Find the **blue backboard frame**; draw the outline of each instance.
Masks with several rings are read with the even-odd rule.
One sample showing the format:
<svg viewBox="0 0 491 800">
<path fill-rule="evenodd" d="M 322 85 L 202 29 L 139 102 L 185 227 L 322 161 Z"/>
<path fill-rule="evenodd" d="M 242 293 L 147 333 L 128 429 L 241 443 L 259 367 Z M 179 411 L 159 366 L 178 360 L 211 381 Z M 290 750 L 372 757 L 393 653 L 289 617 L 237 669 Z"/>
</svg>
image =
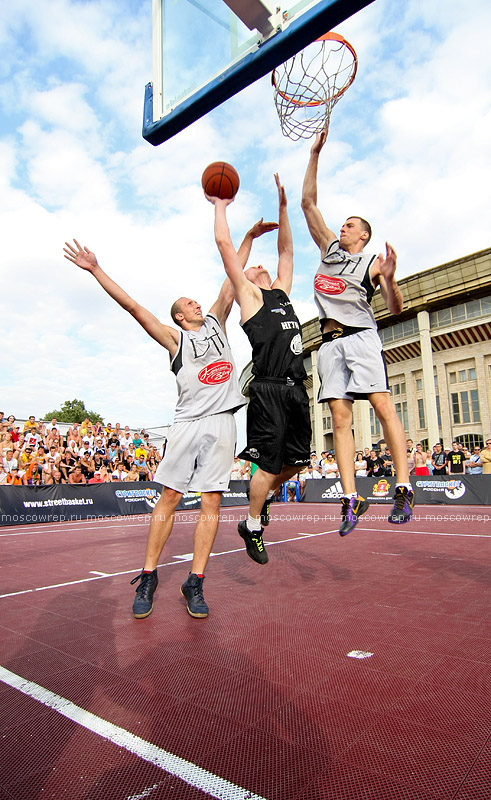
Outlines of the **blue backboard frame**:
<svg viewBox="0 0 491 800">
<path fill-rule="evenodd" d="M 145 140 L 155 146 L 165 142 L 216 107 L 271 71 L 308 45 L 319 36 L 335 27 L 352 15 L 373 2 L 373 0 L 323 0 L 295 20 L 284 30 L 267 39 L 253 52 L 247 54 L 242 60 L 225 71 L 184 101 L 162 118 L 154 121 L 153 96 L 153 83 L 148 83 L 145 88 L 143 127 L 142 133 Z"/>
</svg>

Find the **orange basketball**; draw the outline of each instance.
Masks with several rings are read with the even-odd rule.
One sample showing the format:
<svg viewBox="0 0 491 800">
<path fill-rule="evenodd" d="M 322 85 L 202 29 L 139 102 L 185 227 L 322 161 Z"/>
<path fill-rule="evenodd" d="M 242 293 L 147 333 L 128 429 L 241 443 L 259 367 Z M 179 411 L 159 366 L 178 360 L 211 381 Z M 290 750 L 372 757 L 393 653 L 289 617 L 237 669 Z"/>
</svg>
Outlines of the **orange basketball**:
<svg viewBox="0 0 491 800">
<path fill-rule="evenodd" d="M 240 180 L 237 172 L 234 167 L 226 162 L 214 162 L 206 167 L 202 175 L 202 186 L 205 193 L 210 196 L 225 199 L 229 199 L 235 197 L 240 185 Z"/>
</svg>

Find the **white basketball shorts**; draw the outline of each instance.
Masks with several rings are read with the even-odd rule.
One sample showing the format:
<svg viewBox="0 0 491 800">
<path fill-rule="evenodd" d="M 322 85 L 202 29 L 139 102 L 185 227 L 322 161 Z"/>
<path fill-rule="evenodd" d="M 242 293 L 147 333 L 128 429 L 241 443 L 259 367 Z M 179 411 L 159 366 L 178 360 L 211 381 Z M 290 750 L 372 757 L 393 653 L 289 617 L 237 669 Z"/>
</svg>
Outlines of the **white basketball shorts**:
<svg viewBox="0 0 491 800">
<path fill-rule="evenodd" d="M 368 329 L 324 343 L 320 347 L 318 354 L 318 371 L 321 384 L 318 397 L 318 402 L 326 401 L 330 399 L 366 399 L 367 395 L 376 392 L 388 392 L 387 374 L 382 351 L 382 343 L 376 330 Z"/>
<path fill-rule="evenodd" d="M 165 454 L 157 469 L 154 480 L 169 488 L 182 493 L 187 491 L 200 492 L 221 492 L 228 489 L 234 458 L 236 439 L 236 424 L 233 412 L 223 412 L 196 420 L 173 423 L 169 433 Z"/>
</svg>

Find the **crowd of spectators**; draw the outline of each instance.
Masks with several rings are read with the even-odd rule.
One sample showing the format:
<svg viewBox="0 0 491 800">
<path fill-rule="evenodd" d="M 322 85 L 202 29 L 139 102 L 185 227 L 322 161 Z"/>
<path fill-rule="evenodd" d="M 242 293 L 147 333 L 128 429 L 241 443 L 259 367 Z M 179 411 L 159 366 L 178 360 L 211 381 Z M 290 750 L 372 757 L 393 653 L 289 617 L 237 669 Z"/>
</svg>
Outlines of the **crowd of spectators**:
<svg viewBox="0 0 491 800">
<path fill-rule="evenodd" d="M 452 442 L 451 448 L 445 449 L 438 441 L 431 450 L 424 450 L 421 443 L 414 444 L 412 439 L 407 439 L 407 456 L 410 475 L 419 476 L 491 474 L 491 436 L 485 440 L 485 447 L 474 446 L 471 451 L 457 441 Z M 285 494 L 287 499 L 295 500 L 298 494 L 302 494 L 307 480 L 324 478 L 337 480 L 340 476 L 334 451 L 322 451 L 320 459 L 315 451 L 311 453 L 311 464 L 300 471 L 285 484 Z M 356 452 L 354 464 L 355 477 L 389 478 L 395 475 L 393 460 L 389 448 L 384 441 L 375 448 L 364 447 L 363 451 Z M 237 458 L 232 477 L 236 479 L 249 477 L 250 465 L 246 462 L 241 464 Z"/>
<path fill-rule="evenodd" d="M 20 429 L 13 414 L 7 417 L 0 411 L 0 485 L 36 485 L 101 483 L 115 481 L 153 481 L 161 455 L 144 429 L 136 432 L 125 426 L 89 422 L 73 423 L 63 435 L 55 418 L 48 422 L 36 420 L 35 416 L 30 416 Z M 407 440 L 407 455 L 410 475 L 422 476 L 491 474 L 491 437 L 487 437 L 484 448 L 475 445 L 470 452 L 463 444 L 456 441 L 447 449 L 438 441 L 431 450 L 424 450 L 422 444 Z M 395 474 L 390 450 L 384 441 L 375 448 L 366 447 L 356 453 L 354 468 L 356 477 L 390 478 Z M 323 478 L 332 479 L 339 478 L 339 472 L 333 451 L 323 451 L 319 459 L 316 452 L 311 452 L 311 463 L 291 479 L 291 496 L 297 481 L 302 492 L 306 480 Z M 251 464 L 235 457 L 231 476 L 231 480 L 249 480 L 251 476 Z"/>
<path fill-rule="evenodd" d="M 440 442 L 436 443 L 432 450 L 424 450 L 421 443 L 414 444 L 413 440 L 407 439 L 407 456 L 410 475 L 420 476 L 466 474 L 491 474 L 491 438 L 487 438 L 484 449 L 476 445 L 470 451 L 461 443 L 454 441 L 451 448 L 445 449 Z M 383 442 L 376 448 L 365 447 L 363 451 L 358 451 L 355 458 L 354 467 L 356 477 L 391 477 L 395 475 L 393 460 L 388 446 Z M 314 478 L 339 478 L 339 473 L 334 454 L 328 451 L 323 451 L 319 460 L 315 451 L 311 455 L 311 465 L 305 470 L 299 472 L 297 478 L 302 481 Z"/>
<path fill-rule="evenodd" d="M 5 414 L 0 411 L 0 485 L 37 485 L 102 483 L 116 481 L 152 481 L 162 455 L 151 442 L 149 434 L 143 429 L 133 433 L 128 426 L 122 428 L 118 422 L 113 428 L 112 424 L 92 423 L 86 418 L 82 423 L 73 423 L 63 435 L 55 418 L 48 422 L 37 420 L 33 414 L 20 428 L 13 414 L 5 418 Z"/>
</svg>

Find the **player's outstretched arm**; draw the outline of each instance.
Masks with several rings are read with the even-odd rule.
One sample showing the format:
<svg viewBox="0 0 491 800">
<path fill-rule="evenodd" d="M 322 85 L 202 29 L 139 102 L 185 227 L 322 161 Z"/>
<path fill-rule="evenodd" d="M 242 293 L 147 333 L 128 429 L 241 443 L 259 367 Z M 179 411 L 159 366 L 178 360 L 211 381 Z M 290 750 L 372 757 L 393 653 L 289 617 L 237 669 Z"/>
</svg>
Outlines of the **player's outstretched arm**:
<svg viewBox="0 0 491 800">
<path fill-rule="evenodd" d="M 254 239 L 258 238 L 265 233 L 278 229 L 278 223 L 272 222 L 264 222 L 262 216 L 261 219 L 253 225 L 251 229 L 246 233 L 242 242 L 237 252 L 243 268 L 244 269 L 249 258 Z"/>
<path fill-rule="evenodd" d="M 403 300 L 401 292 L 395 279 L 395 273 L 397 261 L 397 257 L 395 251 L 390 244 L 386 243 L 386 257 L 381 253 L 375 263 L 371 276 L 374 285 L 380 285 L 382 296 L 389 310 L 392 314 L 397 315 L 401 313 L 403 308 Z"/>
<path fill-rule="evenodd" d="M 240 307 L 242 317 L 247 314 L 246 319 L 250 316 L 250 304 L 255 294 L 259 294 L 259 290 L 245 277 L 241 260 L 233 245 L 226 216 L 226 208 L 231 200 L 207 196 L 208 200 L 215 206 L 215 221 L 214 225 L 215 239 L 220 254 L 229 280 L 223 284 L 219 297 L 213 308 L 214 309 L 221 304 L 226 308 L 229 291 L 231 296 L 229 308 L 225 315 L 228 316 L 234 297 Z M 222 323 L 222 319 L 216 311 L 215 312 Z"/>
<path fill-rule="evenodd" d="M 335 233 L 328 228 L 317 206 L 317 176 L 319 155 L 325 143 L 328 131 L 326 127 L 317 135 L 310 151 L 310 155 L 303 183 L 301 204 L 311 236 L 320 249 L 322 258 L 324 256 L 330 243 L 337 238 Z"/>
<path fill-rule="evenodd" d="M 246 266 L 251 250 L 253 241 L 265 233 L 272 231 L 278 228 L 278 224 L 274 222 L 264 222 L 262 217 L 259 221 L 254 224 L 250 230 L 246 233 L 237 253 L 242 269 Z M 232 307 L 235 296 L 234 288 L 228 276 L 221 288 L 218 299 L 210 311 L 216 315 L 223 327 Z M 210 197 L 207 198 L 212 202 Z"/>
<path fill-rule="evenodd" d="M 178 342 L 178 332 L 169 326 L 163 324 L 149 311 L 134 300 L 114 281 L 102 270 L 94 253 L 87 248 L 82 246 L 74 239 L 75 247 L 66 241 L 64 249 L 65 258 L 86 271 L 90 272 L 102 287 L 118 304 L 132 315 L 146 331 L 153 338 L 173 355 L 176 351 Z"/>
<path fill-rule="evenodd" d="M 279 222 L 277 246 L 278 246 L 278 266 L 277 277 L 273 284 L 273 288 L 281 288 L 286 294 L 290 294 L 293 278 L 293 242 L 291 229 L 288 214 L 286 193 L 284 187 L 280 181 L 279 176 L 276 172 L 274 176 L 278 192 L 279 212 Z"/>
</svg>

